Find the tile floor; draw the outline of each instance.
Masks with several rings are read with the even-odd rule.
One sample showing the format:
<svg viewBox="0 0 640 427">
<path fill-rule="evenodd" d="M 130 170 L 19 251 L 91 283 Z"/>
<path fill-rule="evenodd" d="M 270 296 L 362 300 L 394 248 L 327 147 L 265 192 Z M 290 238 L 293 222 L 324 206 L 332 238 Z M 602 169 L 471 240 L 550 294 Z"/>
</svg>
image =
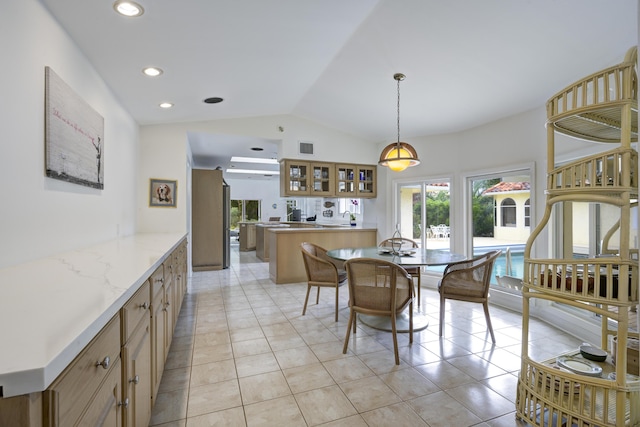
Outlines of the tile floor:
<svg viewBox="0 0 640 427">
<path fill-rule="evenodd" d="M 334 322 L 333 293 L 324 288 L 319 305 L 310 305 L 305 316 L 301 314 L 307 284 L 275 285 L 269 280 L 268 263 L 260 262 L 253 252 L 238 252 L 238 245 L 233 244 L 231 268 L 220 271 L 193 273 L 178 321 L 150 425 L 167 427 L 224 426 L 457 426 L 521 426 L 514 416 L 517 376 L 520 365 L 521 315 L 492 306 L 491 313 L 497 344 L 493 347 L 487 333 L 481 306 L 476 304 L 448 302 L 444 338 L 438 338 L 438 318 L 439 302 L 436 292 L 423 287 L 421 312 L 429 317 L 429 327 L 415 334 L 413 345 L 409 345 L 407 333 L 399 335 L 401 365 L 395 366 L 391 334 L 370 328 L 361 323 L 346 355 L 341 354 L 348 314 L 348 293 L 346 287 L 341 288 L 339 322 Z M 581 342 L 541 322 L 531 325 L 532 350 L 542 351 L 536 357 L 549 357 L 576 347 Z"/>
</svg>

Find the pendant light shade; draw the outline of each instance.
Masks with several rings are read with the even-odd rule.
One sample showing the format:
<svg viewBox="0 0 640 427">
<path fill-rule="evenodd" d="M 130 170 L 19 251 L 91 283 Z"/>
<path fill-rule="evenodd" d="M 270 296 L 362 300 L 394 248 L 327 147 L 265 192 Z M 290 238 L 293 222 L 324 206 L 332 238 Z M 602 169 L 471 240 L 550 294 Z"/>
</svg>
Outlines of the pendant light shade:
<svg viewBox="0 0 640 427">
<path fill-rule="evenodd" d="M 421 162 L 417 159 L 417 154 L 415 150 L 410 144 L 403 142 L 398 142 L 387 145 L 383 150 L 380 157 L 379 164 L 383 166 L 387 166 L 394 171 L 402 171 L 411 166 L 415 166 Z"/>
<path fill-rule="evenodd" d="M 415 149 L 409 144 L 404 142 L 400 142 L 400 91 L 399 87 L 400 81 L 404 80 L 406 76 L 398 72 L 394 77 L 397 82 L 397 141 L 385 147 L 381 153 L 379 163 L 382 166 L 388 167 L 393 171 L 402 171 L 409 167 L 417 165 L 420 163 Z"/>
</svg>

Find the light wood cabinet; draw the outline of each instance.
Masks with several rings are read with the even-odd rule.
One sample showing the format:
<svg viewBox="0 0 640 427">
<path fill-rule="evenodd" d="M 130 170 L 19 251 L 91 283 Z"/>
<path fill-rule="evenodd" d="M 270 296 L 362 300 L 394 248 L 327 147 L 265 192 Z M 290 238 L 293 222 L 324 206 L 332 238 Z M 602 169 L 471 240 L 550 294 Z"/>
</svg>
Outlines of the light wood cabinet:
<svg viewBox="0 0 640 427">
<path fill-rule="evenodd" d="M 172 342 L 173 332 L 174 329 L 176 316 L 174 310 L 175 301 L 174 284 L 172 279 L 166 279 L 163 288 L 164 316 L 165 326 L 164 331 L 165 335 L 164 340 L 164 347 L 163 358 L 166 360 Z"/>
<path fill-rule="evenodd" d="M 161 265 L 151 277 L 150 295 L 151 303 L 151 380 L 151 391 L 152 407 L 156 398 L 158 389 L 164 368 L 165 340 L 165 326 L 166 324 L 164 290 L 163 284 L 164 280 L 163 269 Z"/>
<path fill-rule="evenodd" d="M 123 401 L 128 403 L 123 412 L 124 427 L 139 426 L 147 426 L 151 415 L 151 338 L 150 315 L 150 284 L 148 279 L 131 299 L 124 306 L 121 311 L 122 333 L 122 340 L 123 344 L 121 355 L 123 362 L 122 373 L 123 395 Z"/>
<path fill-rule="evenodd" d="M 122 350 L 123 368 L 123 400 L 129 404 L 124 410 L 125 427 L 140 426 L 147 426 L 151 416 L 151 347 L 150 318 L 148 314 L 140 323 L 135 332 Z"/>
<path fill-rule="evenodd" d="M 308 196 L 310 193 L 310 163 L 305 161 L 285 159 L 281 162 L 280 171 L 281 196 Z"/>
<path fill-rule="evenodd" d="M 373 198 L 377 197 L 377 167 L 372 165 L 338 164 L 336 167 L 337 174 L 336 183 L 336 196 L 347 198 L 351 197 L 358 198 Z"/>
<path fill-rule="evenodd" d="M 43 425 L 50 427 L 80 425 L 82 420 L 99 420 L 103 412 L 109 420 L 115 414 L 120 414 L 120 406 L 125 404 L 121 398 L 120 329 L 120 316 L 116 315 L 91 342 L 74 361 L 62 373 L 43 394 L 43 408 L 44 420 Z M 120 425 L 120 417 L 114 422 L 105 425 Z M 101 424 L 89 423 L 83 425 L 103 425 Z"/>
<path fill-rule="evenodd" d="M 75 425 L 82 426 L 105 426 L 120 427 L 122 424 L 122 410 L 127 408 L 129 402 L 125 399 L 121 399 L 121 380 L 120 376 L 121 372 L 121 362 L 119 358 L 115 363 L 113 368 L 98 390 L 91 403 Z M 60 424 L 65 426 L 68 424 Z"/>
<path fill-rule="evenodd" d="M 336 196 L 345 198 L 352 197 L 356 197 L 357 191 L 357 183 L 356 178 L 358 173 L 355 165 L 338 164 L 336 167 L 336 172 L 337 176 L 336 181 Z"/>
<path fill-rule="evenodd" d="M 376 166 L 357 165 L 357 178 L 356 189 L 357 197 L 362 198 L 373 198 L 377 197 L 377 170 Z"/>
<path fill-rule="evenodd" d="M 223 210 L 224 200 L 223 186 L 224 182 L 221 170 L 199 170 L 193 169 L 192 174 L 192 266 L 193 271 L 218 270 L 223 268 L 224 260 L 223 248 L 224 240 Z"/>
<path fill-rule="evenodd" d="M 256 249 L 256 223 L 239 222 L 239 251 L 250 251 Z"/>
<path fill-rule="evenodd" d="M 148 425 L 162 375 L 172 335 L 187 286 L 187 243 L 185 238 L 166 258 L 164 262 L 144 281 L 118 312 L 44 391 L 0 399 L 0 426 L 41 427 L 94 426 L 127 427 Z"/>
<path fill-rule="evenodd" d="M 328 162 L 307 162 L 289 159 L 283 159 L 281 163 L 281 197 L 294 196 L 360 198 L 377 198 L 377 183 L 376 179 L 377 169 L 376 165 L 340 164 L 336 164 Z"/>
<path fill-rule="evenodd" d="M 320 197 L 333 196 L 335 193 L 335 165 L 331 163 L 312 162 L 310 165 L 310 196 L 315 197 Z"/>
</svg>

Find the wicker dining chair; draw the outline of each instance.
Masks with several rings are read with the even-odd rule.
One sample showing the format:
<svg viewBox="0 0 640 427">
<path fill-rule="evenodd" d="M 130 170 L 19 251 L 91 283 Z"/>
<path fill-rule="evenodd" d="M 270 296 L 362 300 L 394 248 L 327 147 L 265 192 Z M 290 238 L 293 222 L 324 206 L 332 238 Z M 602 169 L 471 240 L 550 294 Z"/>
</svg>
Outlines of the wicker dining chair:
<svg viewBox="0 0 640 427">
<path fill-rule="evenodd" d="M 443 329 L 445 313 L 445 300 L 447 299 L 479 303 L 483 305 L 484 312 L 487 326 L 494 344 L 496 342 L 490 318 L 488 304 L 490 283 L 493 266 L 496 259 L 500 254 L 502 250 L 494 250 L 468 260 L 448 264 L 444 271 L 443 276 L 438 286 L 438 291 L 440 295 L 440 315 L 439 336 L 443 336 Z"/>
<path fill-rule="evenodd" d="M 414 291 L 412 278 L 404 268 L 392 262 L 369 258 L 354 258 L 344 263 L 347 271 L 350 299 L 350 314 L 343 349 L 345 355 L 347 351 L 351 330 L 356 334 L 356 314 L 380 316 L 387 316 L 391 318 L 392 333 L 394 346 L 395 362 L 399 366 L 399 358 L 397 338 L 396 317 L 409 306 L 409 324 L 410 342 L 413 343 L 413 309 Z"/>
<path fill-rule="evenodd" d="M 319 303 L 320 288 L 324 287 L 331 288 L 335 288 L 335 322 L 339 321 L 338 320 L 339 288 L 346 282 L 347 275 L 342 262 L 333 259 L 326 255 L 326 249 L 312 243 L 304 242 L 300 245 L 308 281 L 307 290 L 302 315 L 305 315 L 307 307 L 309 295 L 312 287 L 317 287 L 316 305 Z"/>
<path fill-rule="evenodd" d="M 402 247 L 402 249 L 411 248 L 419 248 L 418 244 L 413 240 L 407 238 L 399 237 L 394 237 L 383 240 L 378 246 L 388 248 L 393 248 L 395 242 L 396 247 Z M 407 272 L 417 281 L 417 300 L 418 306 L 420 306 L 421 300 L 421 267 L 419 266 L 411 267 L 404 267 Z"/>
</svg>

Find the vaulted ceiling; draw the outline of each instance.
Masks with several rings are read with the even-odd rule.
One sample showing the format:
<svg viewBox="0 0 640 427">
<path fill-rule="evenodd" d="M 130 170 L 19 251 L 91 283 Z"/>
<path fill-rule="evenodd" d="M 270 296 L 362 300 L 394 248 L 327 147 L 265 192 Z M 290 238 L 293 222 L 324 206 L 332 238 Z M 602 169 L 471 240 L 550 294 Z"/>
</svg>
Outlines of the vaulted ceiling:
<svg viewBox="0 0 640 427">
<path fill-rule="evenodd" d="M 401 131 L 403 139 L 458 131 L 542 106 L 550 96 L 568 84 L 592 72 L 621 61 L 628 48 L 638 43 L 637 0 L 237 0 L 137 0 L 146 10 L 139 18 L 126 18 L 115 13 L 112 0 L 41 0 L 76 42 L 125 107 L 141 125 L 285 114 L 298 116 L 368 139 L 375 143 L 396 139 L 396 83 L 392 75 L 398 71 L 408 76 L 401 84 Z M 162 67 L 163 74 L 152 79 L 140 72 L 147 66 Z M 208 144 L 204 135 L 196 150 L 227 150 L 219 144 Z M 221 104 L 207 104 L 202 101 L 209 97 L 225 98 Z M 172 109 L 160 109 L 159 102 L 173 102 Z"/>
</svg>

